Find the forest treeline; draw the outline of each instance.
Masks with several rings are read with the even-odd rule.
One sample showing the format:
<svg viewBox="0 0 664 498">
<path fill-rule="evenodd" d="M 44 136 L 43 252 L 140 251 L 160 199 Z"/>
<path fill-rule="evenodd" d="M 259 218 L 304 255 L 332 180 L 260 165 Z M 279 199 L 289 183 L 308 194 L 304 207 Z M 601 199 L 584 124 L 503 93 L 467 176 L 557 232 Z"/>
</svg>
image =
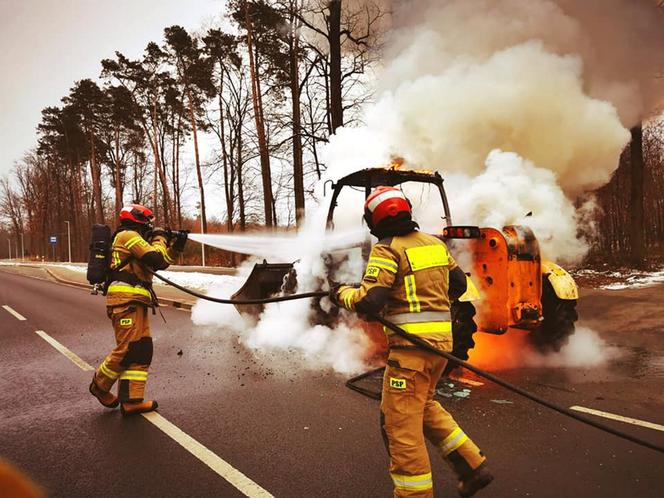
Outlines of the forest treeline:
<svg viewBox="0 0 664 498">
<path fill-rule="evenodd" d="M 138 60 L 117 52 L 114 57 L 101 61 L 101 73 L 75 83 L 59 105 L 43 109 L 35 146 L 16 162 L 11 178 L 0 179 L 0 215 L 5 237 L 0 236 L 0 258 L 12 255 L 67 261 L 69 232 L 73 260 L 85 261 L 91 223 L 114 224 L 122 203 L 140 202 L 153 208 L 162 225 L 206 232 L 233 232 L 255 227 L 295 226 L 302 221 L 307 201 L 326 168 L 319 150 L 339 126 L 352 125 L 359 119 L 359 107 L 370 98 L 371 70 L 380 57 L 381 36 L 389 24 L 389 15 L 378 3 L 329 0 L 229 0 L 225 14 L 214 26 L 192 33 L 177 25 L 165 27 L 163 39 L 149 43 Z M 654 120 L 632 134 L 643 139 L 627 149 L 612 182 L 596 193 L 600 211 L 591 257 L 619 262 L 628 258 L 637 261 L 660 255 L 664 232 L 664 216 L 661 125 Z M 225 206 L 223 219 L 209 220 L 208 207 L 211 199 Z M 185 199 L 197 198 L 197 216 L 187 215 Z M 217 254 L 216 263 L 228 264 L 227 255 Z M 194 263 L 198 253 L 190 250 L 188 260 Z M 54 247 L 48 243 L 51 236 L 59 237 Z"/>
<path fill-rule="evenodd" d="M 121 53 L 101 61 L 101 74 L 76 82 L 59 106 L 43 108 L 36 147 L 15 164 L 13 183 L 4 178 L 0 187 L 1 209 L 13 238 L 23 233 L 25 254 L 51 256 L 50 235 L 66 235 L 69 222 L 74 259 L 85 259 L 91 223 L 113 223 L 122 203 L 134 201 L 150 205 L 163 225 L 208 230 L 208 200 L 223 197 L 225 218 L 215 230 L 235 231 L 259 224 L 268 227 L 300 223 L 308 196 L 325 169 L 318 151 L 338 127 L 354 123 L 358 108 L 368 96 L 363 79 L 377 56 L 378 38 L 386 13 L 370 1 L 355 5 L 339 0 L 306 1 L 300 0 L 231 0 L 218 26 L 192 33 L 177 25 L 165 28 L 163 40 L 149 43 L 140 59 L 131 59 Z M 183 196 L 195 189 L 198 218 L 188 220 L 183 208 Z M 66 258 L 67 247 L 59 243 L 55 250 L 56 259 Z M 207 161 L 201 149 L 216 151 Z"/>
</svg>

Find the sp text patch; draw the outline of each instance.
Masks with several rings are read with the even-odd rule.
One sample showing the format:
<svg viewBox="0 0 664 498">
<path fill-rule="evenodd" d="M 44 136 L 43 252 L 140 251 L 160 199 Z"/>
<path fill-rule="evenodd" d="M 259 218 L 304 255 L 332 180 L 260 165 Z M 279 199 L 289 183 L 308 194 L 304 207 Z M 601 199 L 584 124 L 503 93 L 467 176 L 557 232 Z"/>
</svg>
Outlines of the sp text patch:
<svg viewBox="0 0 664 498">
<path fill-rule="evenodd" d="M 378 278 L 380 272 L 380 268 L 376 266 L 368 266 L 365 273 L 364 278 L 366 280 L 372 282 L 376 282 Z"/>
<path fill-rule="evenodd" d="M 405 379 L 401 379 L 390 377 L 390 387 L 396 389 L 401 390 L 405 390 L 407 387 L 407 382 Z"/>
</svg>

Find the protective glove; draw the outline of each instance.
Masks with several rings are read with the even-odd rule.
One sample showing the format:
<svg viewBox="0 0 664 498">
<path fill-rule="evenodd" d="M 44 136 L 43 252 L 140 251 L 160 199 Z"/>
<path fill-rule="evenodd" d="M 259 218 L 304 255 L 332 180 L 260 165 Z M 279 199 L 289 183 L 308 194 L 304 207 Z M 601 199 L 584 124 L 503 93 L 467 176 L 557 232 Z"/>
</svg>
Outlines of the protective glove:
<svg viewBox="0 0 664 498">
<path fill-rule="evenodd" d="M 328 297 L 333 304 L 337 306 L 343 306 L 339 300 L 339 293 L 340 289 L 344 286 L 344 284 L 332 281 L 328 281 L 329 287 Z"/>
<path fill-rule="evenodd" d="M 181 253 L 184 249 L 188 238 L 189 230 L 180 230 L 174 233 L 174 240 L 172 244 L 172 248 L 177 251 Z"/>
</svg>

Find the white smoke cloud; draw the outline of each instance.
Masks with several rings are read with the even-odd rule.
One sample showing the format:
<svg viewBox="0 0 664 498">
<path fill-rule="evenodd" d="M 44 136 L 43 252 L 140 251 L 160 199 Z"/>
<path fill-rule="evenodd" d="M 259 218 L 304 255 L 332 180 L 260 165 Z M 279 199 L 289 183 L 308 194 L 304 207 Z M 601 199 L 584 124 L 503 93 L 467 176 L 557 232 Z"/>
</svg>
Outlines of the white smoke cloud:
<svg viewBox="0 0 664 498">
<path fill-rule="evenodd" d="M 664 33 L 661 29 L 662 13 L 651 0 L 411 0 L 407 2 L 393 2 L 395 26 L 388 49 L 389 64 L 381 80 L 383 89 L 393 89 L 410 74 L 414 80 L 426 74 L 435 74 L 456 59 L 479 61 L 488 59 L 498 52 L 531 41 L 540 41 L 550 54 L 579 56 L 584 66 L 584 87 L 589 96 L 611 102 L 618 110 L 624 124 L 630 127 L 661 102 L 663 84 L 652 77 L 662 65 L 658 55 L 664 47 Z"/>
<path fill-rule="evenodd" d="M 368 114 L 367 126 L 384 135 L 392 153 L 404 156 L 408 162 L 418 167 L 438 170 L 444 173 L 461 172 L 474 176 L 482 172 L 485 159 L 490 151 L 497 148 L 516 153 L 542 167 L 557 172 L 560 186 L 570 195 L 606 184 L 617 166 L 620 153 L 629 139 L 629 133 L 621 124 L 616 110 L 611 104 L 591 98 L 584 93 L 581 58 L 568 56 L 563 57 L 547 52 L 541 42 L 533 41 L 503 50 L 482 61 L 456 60 L 436 73 L 403 82 L 392 91 L 386 91 Z"/>
<path fill-rule="evenodd" d="M 604 365 L 620 356 L 620 350 L 607 344 L 594 330 L 579 325 L 574 334 L 569 338 L 569 342 L 557 353 L 543 355 L 530 349 L 526 349 L 523 355 L 523 364 L 529 366 L 548 367 L 591 368 Z"/>
<path fill-rule="evenodd" d="M 312 301 L 307 299 L 268 304 L 256 321 L 251 317 L 241 315 L 234 306 L 222 305 L 200 299 L 192 310 L 192 321 L 198 326 L 208 326 L 237 334 L 239 341 L 258 356 L 279 352 L 278 360 L 270 356 L 270 363 L 280 362 L 285 372 L 295 369 L 313 370 L 330 369 L 345 374 L 358 373 L 363 370 L 369 345 L 368 338 L 357 325 L 357 318 L 347 313 L 333 329 L 322 325 L 312 325 Z M 342 231 L 325 235 L 325 213 L 322 209 L 307 220 L 306 225 L 296 239 L 286 236 L 224 236 L 205 234 L 195 236 L 196 240 L 220 248 L 237 250 L 250 254 L 273 255 L 281 262 L 292 262 L 297 258 L 294 266 L 297 273 L 298 293 L 320 289 L 321 283 L 326 283 L 327 273 L 322 256 L 324 252 L 337 247 L 356 246 L 363 240 L 358 231 Z M 254 265 L 253 261 L 247 261 L 239 271 L 241 277 L 230 278 L 209 290 L 208 295 L 229 298 L 245 281 Z M 354 281 L 361 272 L 364 264 L 360 248 L 343 250 L 349 257 L 336 276 L 341 280 Z M 321 307 L 331 306 L 326 298 L 321 301 Z"/>
<path fill-rule="evenodd" d="M 350 374 L 362 371 L 365 365 L 365 355 L 368 339 L 359 328 L 354 328 L 342 323 L 332 329 L 322 325 L 310 325 L 307 318 L 310 313 L 310 301 L 291 301 L 267 306 L 256 327 L 248 331 L 244 343 L 253 350 L 291 352 L 299 356 L 291 358 L 291 363 L 302 368 L 314 369 L 329 368 L 341 373 Z"/>
<path fill-rule="evenodd" d="M 344 374 L 358 373 L 364 369 L 366 352 L 369 346 L 367 337 L 353 322 L 341 323 L 333 329 L 322 325 L 311 325 L 308 318 L 311 313 L 311 300 L 291 301 L 266 305 L 264 311 L 255 324 L 252 318 L 241 315 L 234 306 L 218 304 L 200 299 L 192 309 L 192 321 L 199 326 L 208 326 L 225 334 L 235 333 L 239 341 L 258 356 L 279 352 L 281 361 L 270 358 L 271 363 L 277 361 L 283 365 L 285 370 L 300 369 L 318 370 L 328 368 Z M 212 296 L 228 298 L 238 289 L 238 277 L 210 288 L 208 294 Z M 314 267 L 305 268 L 302 264 L 295 265 L 300 271 L 300 288 L 304 290 L 311 289 Z"/>
<path fill-rule="evenodd" d="M 448 178 L 451 205 L 452 203 L 455 224 L 477 224 L 481 226 L 500 227 L 512 224 L 521 224 L 530 226 L 537 235 L 543 257 L 578 260 L 585 255 L 588 243 L 577 235 L 577 221 L 580 215 L 571 201 L 556 184 L 556 175 L 550 170 L 537 167 L 516 154 L 493 150 L 486 159 L 486 170 L 475 178 L 459 175 Z"/>
</svg>

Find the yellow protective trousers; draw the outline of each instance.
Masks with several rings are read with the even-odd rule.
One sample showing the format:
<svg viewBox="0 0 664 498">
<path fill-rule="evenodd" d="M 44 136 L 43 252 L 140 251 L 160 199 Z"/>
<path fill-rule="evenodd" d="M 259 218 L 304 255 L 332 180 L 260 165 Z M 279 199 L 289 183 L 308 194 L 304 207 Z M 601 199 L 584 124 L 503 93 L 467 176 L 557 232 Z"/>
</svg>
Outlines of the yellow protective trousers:
<svg viewBox="0 0 664 498">
<path fill-rule="evenodd" d="M 460 428 L 451 415 L 432 399 L 438 382 L 447 363 L 446 359 L 425 351 L 409 348 L 391 348 L 383 380 L 381 408 L 381 419 L 383 434 L 390 458 L 390 472 L 394 485 L 394 497 L 433 497 L 433 483 L 429 457 L 425 442 L 425 437 L 435 446 L 460 479 L 465 479 L 484 462 L 485 458 L 479 449 Z"/>
<path fill-rule="evenodd" d="M 95 382 L 99 388 L 105 391 L 110 391 L 115 382 L 119 380 L 118 395 L 121 402 L 139 402 L 143 400 L 149 367 L 151 363 L 153 354 L 153 347 L 148 318 L 148 306 L 136 303 L 119 306 L 107 307 L 107 314 L 112 322 L 115 334 L 116 346 L 107 356 L 95 372 Z"/>
</svg>

